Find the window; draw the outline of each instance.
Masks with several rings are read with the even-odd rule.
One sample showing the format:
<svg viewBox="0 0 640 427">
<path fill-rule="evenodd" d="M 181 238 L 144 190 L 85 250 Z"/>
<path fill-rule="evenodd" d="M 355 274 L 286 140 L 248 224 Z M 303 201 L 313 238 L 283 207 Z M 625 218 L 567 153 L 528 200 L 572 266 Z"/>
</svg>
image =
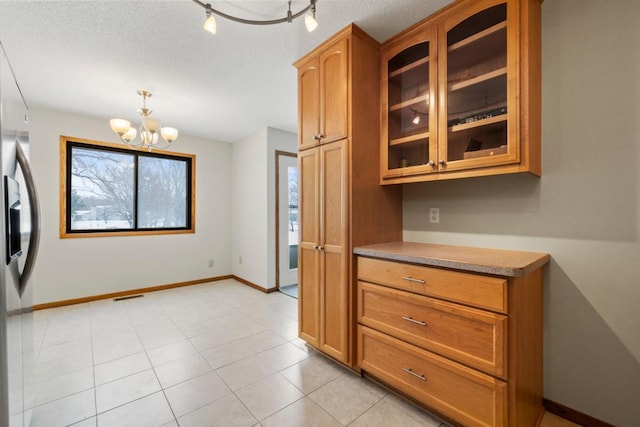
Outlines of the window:
<svg viewBox="0 0 640 427">
<path fill-rule="evenodd" d="M 298 167 L 287 167 L 288 181 L 288 195 L 289 217 L 289 228 L 288 232 L 289 242 L 289 269 L 298 269 L 298 235 L 299 231 L 298 216 Z"/>
<path fill-rule="evenodd" d="M 74 237 L 182 233 L 194 232 L 195 205 L 194 200 L 194 184 L 195 156 L 161 151 L 145 151 L 127 148 L 119 145 L 61 136 L 61 179 L 64 190 L 61 194 L 61 237 Z"/>
</svg>

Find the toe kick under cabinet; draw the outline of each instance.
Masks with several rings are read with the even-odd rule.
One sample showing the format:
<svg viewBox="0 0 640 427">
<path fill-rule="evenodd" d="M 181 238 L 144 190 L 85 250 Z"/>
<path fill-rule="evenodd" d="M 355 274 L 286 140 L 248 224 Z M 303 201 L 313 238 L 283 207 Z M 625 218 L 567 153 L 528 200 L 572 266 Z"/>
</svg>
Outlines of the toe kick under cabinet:
<svg viewBox="0 0 640 427">
<path fill-rule="evenodd" d="M 361 372 L 378 380 L 448 419 L 466 426 L 534 426 L 542 410 L 542 269 L 549 259 L 548 254 L 402 242 L 355 247 L 357 258 L 357 360 Z"/>
</svg>

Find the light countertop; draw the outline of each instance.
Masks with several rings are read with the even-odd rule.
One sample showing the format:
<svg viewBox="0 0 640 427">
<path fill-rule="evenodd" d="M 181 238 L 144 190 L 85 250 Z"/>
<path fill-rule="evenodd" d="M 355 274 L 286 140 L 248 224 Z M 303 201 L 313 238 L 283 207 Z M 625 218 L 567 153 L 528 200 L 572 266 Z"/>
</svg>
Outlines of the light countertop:
<svg viewBox="0 0 640 427">
<path fill-rule="evenodd" d="M 549 254 L 542 253 L 446 245 L 409 242 L 391 242 L 364 246 L 354 248 L 354 253 L 363 256 L 430 266 L 449 268 L 460 270 L 512 277 L 522 277 L 548 263 L 550 258 Z"/>
</svg>

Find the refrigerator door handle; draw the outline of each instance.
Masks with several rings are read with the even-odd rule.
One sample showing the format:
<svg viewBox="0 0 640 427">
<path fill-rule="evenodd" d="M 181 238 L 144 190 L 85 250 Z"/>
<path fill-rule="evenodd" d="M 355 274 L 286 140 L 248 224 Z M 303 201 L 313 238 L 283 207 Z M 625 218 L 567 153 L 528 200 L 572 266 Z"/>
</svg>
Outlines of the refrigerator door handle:
<svg viewBox="0 0 640 427">
<path fill-rule="evenodd" d="M 20 165 L 25 181 L 30 204 L 30 208 L 31 230 L 29 242 L 29 249 L 26 258 L 23 270 L 20 276 L 19 291 L 21 297 L 32 274 L 38 253 L 40 237 L 40 209 L 36 187 L 32 172 L 26 156 L 23 151 L 19 142 L 16 142 L 16 155 L 19 166 Z"/>
</svg>

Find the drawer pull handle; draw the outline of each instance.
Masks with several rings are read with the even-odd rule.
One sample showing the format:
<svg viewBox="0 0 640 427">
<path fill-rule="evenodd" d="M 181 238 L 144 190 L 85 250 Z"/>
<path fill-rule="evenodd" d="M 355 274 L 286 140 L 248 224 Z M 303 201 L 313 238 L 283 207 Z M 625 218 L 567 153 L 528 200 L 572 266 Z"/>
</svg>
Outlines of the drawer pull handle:
<svg viewBox="0 0 640 427">
<path fill-rule="evenodd" d="M 402 316 L 402 319 L 410 322 L 418 324 L 422 326 L 426 326 L 426 323 L 422 321 L 416 320 L 410 317 L 406 316 Z"/>
<path fill-rule="evenodd" d="M 411 370 L 411 368 L 407 369 L 408 368 L 401 368 L 403 371 L 423 381 L 426 381 L 426 377 L 422 375 L 416 373 Z"/>
<path fill-rule="evenodd" d="M 421 284 L 425 284 L 425 281 L 421 279 L 414 278 L 409 276 L 402 276 L 401 278 L 404 280 L 412 282 L 420 283 Z"/>
</svg>

